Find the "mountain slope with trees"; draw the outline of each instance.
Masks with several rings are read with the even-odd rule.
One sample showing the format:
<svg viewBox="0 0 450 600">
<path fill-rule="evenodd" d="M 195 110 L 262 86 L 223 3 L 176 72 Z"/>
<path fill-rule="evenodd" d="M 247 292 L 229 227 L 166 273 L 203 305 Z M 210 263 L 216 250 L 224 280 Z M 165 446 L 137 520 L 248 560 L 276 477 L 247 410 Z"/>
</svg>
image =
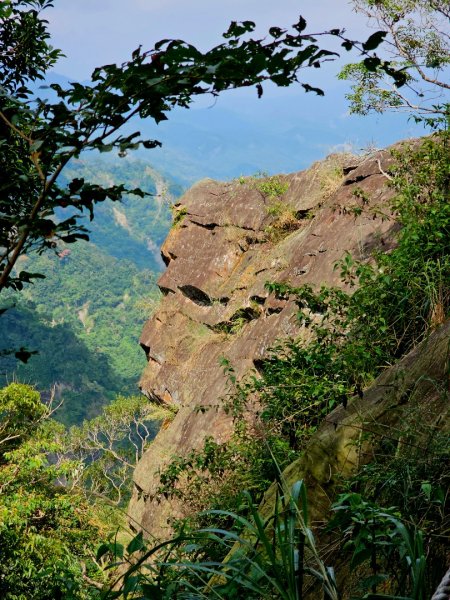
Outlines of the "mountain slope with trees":
<svg viewBox="0 0 450 600">
<path fill-rule="evenodd" d="M 139 334 L 146 317 L 150 315 L 160 296 L 154 281 L 163 264 L 160 256 L 159 247 L 171 224 L 170 204 L 175 200 L 176 187 L 165 180 L 145 162 L 116 157 L 109 160 L 86 158 L 75 163 L 66 176 L 100 180 L 112 185 L 123 182 L 131 186 L 139 186 L 151 195 L 132 201 L 126 196 L 119 204 L 106 201 L 99 208 L 96 220 L 86 225 L 90 233 L 90 242 L 81 241 L 69 245 L 61 242 L 50 252 L 39 256 L 32 253 L 21 258 L 20 269 L 45 273 L 45 279 L 39 279 L 22 291 L 2 293 L 2 307 L 10 307 L 0 320 L 0 352 L 23 347 L 34 353 L 25 364 L 12 354 L 3 357 L 0 369 L 3 384 L 15 380 L 36 385 L 46 398 L 50 397 L 53 388 L 62 405 L 56 416 L 67 423 L 81 423 L 83 419 L 96 414 L 118 394 L 135 394 L 140 373 L 146 361 L 138 344 Z M 59 209 L 59 219 L 67 219 L 67 209 Z"/>
<path fill-rule="evenodd" d="M 80 242 L 68 250 L 63 248 L 59 255 L 48 255 L 28 260 L 33 266 L 47 273 L 46 279 L 38 281 L 19 296 L 12 294 L 5 302 L 9 304 L 16 303 L 2 317 L 0 323 L 2 350 L 25 346 L 34 353 L 25 364 L 11 354 L 2 358 L 1 372 L 4 383 L 15 380 L 36 385 L 48 399 L 54 387 L 58 399 L 64 402 L 56 417 L 68 423 L 80 423 L 82 419 L 96 414 L 118 394 L 136 394 L 139 375 L 145 363 L 138 341 L 143 322 L 158 301 L 159 294 L 154 285 L 155 273 L 148 270 L 139 270 L 132 261 L 114 259 L 92 244 Z"/>
<path fill-rule="evenodd" d="M 175 335 L 169 349 L 176 354 L 191 353 L 178 382 L 201 385 L 219 357 L 221 348 L 234 346 L 236 366 L 257 369 L 247 380 L 231 361 L 223 363 L 231 386 L 224 401 L 212 385 L 210 401 L 199 404 L 194 393 L 175 415 L 153 409 L 147 398 L 118 398 L 100 416 L 69 432 L 53 420 L 52 405 L 30 387 L 14 383 L 0 391 L 0 591 L 7 600 L 51 600 L 213 598 L 302 600 L 307 597 L 424 600 L 432 595 L 448 554 L 448 438 L 441 406 L 448 409 L 449 219 L 448 107 L 443 104 L 425 122 L 443 130 L 402 152 L 374 154 L 355 162 L 330 158 L 324 173 L 316 164 L 310 184 L 306 173 L 283 177 L 239 179 L 224 188 L 207 181 L 189 191 L 186 209 L 178 205 L 173 240 L 190 242 L 164 245 L 163 252 L 170 269 L 161 282 L 168 306 L 175 296 L 180 305 L 166 328 L 178 333 L 180 320 L 192 320 L 181 341 Z M 100 185 L 75 172 L 69 182 L 59 176 L 86 149 L 127 151 L 159 144 L 122 131 L 135 114 L 161 121 L 174 106 L 188 107 L 194 96 L 253 84 L 260 97 L 268 80 L 282 87 L 297 82 L 303 66 L 318 67 L 334 53 L 320 48 L 323 34 L 337 39 L 347 51 L 356 49 L 367 73 L 387 75 L 397 89 L 409 89 L 414 62 L 398 65 L 376 53 L 389 31 L 376 31 L 364 42 L 351 41 L 338 29 L 309 36 L 302 16 L 290 31 L 273 26 L 264 40 L 252 40 L 253 22 L 232 23 L 222 44 L 205 53 L 179 40 L 164 40 L 149 52 L 137 48 L 129 62 L 97 68 L 89 85 L 54 86 L 59 101 L 36 101 L 28 85 L 53 66 L 60 52 L 50 47 L 42 10 L 52 8 L 49 0 L 12 0 L 0 4 L 0 149 L 0 292 L 16 291 L 25 304 L 31 281 L 41 279 L 39 271 L 27 271 L 31 250 L 61 250 L 58 257 L 44 253 L 45 269 L 70 269 L 70 254 L 64 245 L 88 238 L 83 218 L 108 199 L 117 203 L 128 193 L 122 182 Z M 370 386 L 378 373 L 388 408 L 419 409 L 396 421 L 399 427 L 369 417 L 354 440 L 360 451 L 352 479 L 340 476 L 327 488 L 334 471 L 325 468 L 318 493 L 309 498 L 303 480 L 286 489 L 290 468 L 305 459 L 318 431 L 331 433 L 323 449 L 336 448 L 346 421 L 319 424 L 378 396 Z M 171 519 L 174 535 L 154 543 L 145 528 L 153 515 L 131 521 L 127 532 L 118 532 L 124 514 L 109 505 L 123 502 L 120 490 L 137 460 L 133 505 L 148 506 L 158 497 Z M 147 327 L 142 341 L 151 366 L 161 376 L 153 400 L 178 404 L 175 377 L 165 387 L 166 358 Z M 154 420 L 162 420 L 160 440 L 178 431 L 187 441 L 183 453 L 173 456 L 156 441 L 150 448 L 164 469 L 157 474 L 148 454 Z M 93 325 L 83 280 L 68 288 L 86 345 Z M 394 22 L 423 8 L 442 13 L 443 1 L 367 0 L 366 7 L 401 7 Z M 325 492 L 328 503 L 335 490 L 342 493 L 331 508 L 337 519 L 327 524 L 310 522 L 319 493 Z M 215 434 L 189 447 L 194 428 L 203 419 Z M 442 350 L 435 365 L 429 352 L 424 362 L 415 360 L 430 339 Z M 270 337 L 281 322 L 286 340 L 270 350 Z M 107 297 L 112 309 L 129 301 L 122 289 Z M 217 342 L 190 371 L 206 337 Z M 425 68 L 441 69 L 448 56 L 437 53 Z M 208 195 L 199 210 L 188 212 L 200 190 Z M 225 251 L 209 265 L 208 241 L 214 239 L 213 252 Z M 266 508 L 255 507 L 273 478 Z M 326 286 L 313 267 L 327 262 Z M 258 205 L 258 212 L 239 202 L 243 196 Z M 14 357 L 24 360 L 34 358 L 22 348 Z M 56 317 L 45 316 L 47 327 L 57 329 Z M 147 486 L 149 476 L 162 485 L 154 491 Z M 129 222 L 112 210 L 117 227 Z M 146 191 L 136 187 L 127 191 L 145 199 Z M 106 256 L 93 255 L 93 265 L 103 264 Z M 115 258 L 105 259 L 124 276 Z M 321 92 L 300 80 L 305 90 Z M 344 223 L 351 235 L 348 251 Z M 99 307 L 95 320 L 105 323 Z M 265 271 L 269 282 L 256 281 Z M 225 195 L 230 202 L 216 206 Z M 405 376 L 403 366 L 414 366 Z"/>
</svg>

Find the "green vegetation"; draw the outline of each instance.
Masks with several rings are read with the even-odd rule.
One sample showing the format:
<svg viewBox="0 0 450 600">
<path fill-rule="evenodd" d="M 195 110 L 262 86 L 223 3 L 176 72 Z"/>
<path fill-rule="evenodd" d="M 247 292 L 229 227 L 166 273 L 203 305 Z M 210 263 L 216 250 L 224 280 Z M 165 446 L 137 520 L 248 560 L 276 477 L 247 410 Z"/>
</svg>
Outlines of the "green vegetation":
<svg viewBox="0 0 450 600">
<path fill-rule="evenodd" d="M 238 309 L 230 318 L 229 320 L 221 322 L 211 327 L 216 333 L 223 333 L 227 335 L 233 335 L 237 333 L 248 323 L 254 319 L 258 318 L 261 313 L 261 308 L 257 303 L 253 303 L 249 306 Z"/>
<path fill-rule="evenodd" d="M 64 444 L 65 432 L 63 426 L 49 419 L 50 411 L 40 400 L 38 393 L 28 386 L 12 384 L 0 391 L 0 413 L 2 417 L 0 436 L 0 548 L 2 559 L 0 563 L 0 591 L 2 598 L 10 600 L 52 600 L 59 598 L 82 600 L 95 597 L 87 590 L 92 587 L 87 585 L 83 577 L 84 572 L 101 582 L 104 577 L 89 550 L 96 542 L 98 536 L 105 535 L 107 530 L 99 522 L 91 505 L 85 500 L 84 495 L 71 486 L 78 464 L 70 459 L 62 463 L 54 458 Z"/>
<path fill-rule="evenodd" d="M 265 199 L 271 200 L 279 198 L 284 195 L 287 191 L 289 187 L 289 183 L 285 181 L 284 182 L 280 176 L 264 176 L 263 180 L 255 182 L 255 188 L 263 195 Z"/>
<path fill-rule="evenodd" d="M 25 346 L 33 354 L 26 365 L 12 353 L 3 357 L 0 372 L 1 384 L 14 380 L 33 384 L 48 397 L 54 386 L 58 399 L 64 402 L 55 417 L 66 423 L 80 424 L 83 419 L 96 414 L 118 394 L 134 394 L 145 363 L 145 357 L 138 344 L 142 326 L 159 300 L 155 273 L 162 269 L 159 248 L 169 229 L 171 220 L 168 199 L 179 192 L 177 186 L 165 181 L 144 162 L 139 160 L 90 158 L 74 161 L 63 176 L 68 182 L 73 178 L 93 179 L 106 185 L 118 185 L 121 181 L 131 188 L 138 186 L 150 194 L 156 194 L 156 185 L 166 197 L 147 196 L 133 200 L 126 196 L 119 204 L 106 200 L 98 208 L 95 221 L 89 226 L 91 241 L 69 245 L 59 242 L 52 253 L 37 255 L 32 253 L 21 258 L 20 268 L 47 274 L 19 293 L 3 292 L 1 307 L 10 307 L 0 320 L 0 353 Z M 57 210 L 60 220 L 69 217 L 69 208 Z"/>
<path fill-rule="evenodd" d="M 239 184 L 259 191 L 265 200 L 274 200 L 278 199 L 286 193 L 289 188 L 289 183 L 283 180 L 282 176 L 276 175 L 270 176 L 264 172 L 260 172 L 255 175 L 247 177 L 240 176 L 237 180 Z"/>
<path fill-rule="evenodd" d="M 173 413 L 168 409 L 151 404 L 145 396 L 135 396 L 129 397 L 119 396 L 104 409 L 102 414 L 88 421 L 84 421 L 82 425 L 71 427 L 64 451 L 78 460 L 83 468 L 78 482 L 90 497 L 100 497 L 117 506 L 124 507 L 129 499 L 131 492 L 131 483 L 133 470 L 157 432 L 161 421 L 172 419 Z"/>
<path fill-rule="evenodd" d="M 305 485 L 299 480 L 288 490 L 280 485 L 280 493 L 273 515 L 267 520 L 257 510 L 249 493 L 243 492 L 242 502 L 250 514 L 248 520 L 239 514 L 226 511 L 206 511 L 214 518 L 224 516 L 232 521 L 233 526 L 228 529 L 210 527 L 192 531 L 183 530 L 174 538 L 150 548 L 139 533 L 125 548 L 117 543 L 104 544 L 99 550 L 99 556 L 109 555 L 112 560 L 122 565 L 134 564 L 118 577 L 119 592 L 105 592 L 105 600 L 129 595 L 143 599 L 158 598 L 168 599 L 175 598 L 260 599 L 279 598 L 283 600 L 303 600 L 303 580 L 309 577 L 327 600 L 339 600 L 333 570 L 327 568 L 319 555 L 309 521 Z M 228 555 L 227 560 L 222 562 L 208 559 L 212 552 L 220 556 Z M 308 553 L 308 563 L 304 559 Z"/>
<path fill-rule="evenodd" d="M 283 176 L 277 175 L 270 176 L 266 173 L 260 172 L 255 175 L 248 177 L 241 177 L 236 180 L 240 185 L 245 186 L 249 189 L 257 190 L 263 198 L 267 215 L 273 219 L 271 223 L 265 228 L 265 232 L 267 239 L 273 242 L 277 242 L 290 233 L 298 229 L 300 225 L 300 215 L 282 199 L 283 195 L 289 190 L 289 183 Z"/>
<path fill-rule="evenodd" d="M 14 383 L 0 390 L 0 549 L 2 557 L 0 564 L 0 597 L 10 600 L 53 600 L 60 598 L 75 600 L 91 600 L 99 597 L 99 591 L 108 580 L 103 563 L 95 558 L 95 549 L 100 540 L 124 525 L 123 508 L 128 500 L 131 488 L 131 474 L 137 462 L 155 435 L 158 421 L 170 417 L 170 412 L 153 406 L 143 397 L 117 397 L 102 415 L 69 430 L 52 418 L 57 405 L 53 402 L 43 404 L 38 392 L 26 385 Z"/>
<path fill-rule="evenodd" d="M 352 0 L 356 11 L 368 17 L 373 25 L 383 31 L 386 42 L 384 48 L 391 65 L 405 73 L 405 85 L 400 88 L 387 78 L 382 59 L 377 57 L 359 63 L 347 64 L 342 70 L 339 77 L 353 82 L 352 93 L 347 96 L 350 102 L 350 111 L 364 115 L 370 112 L 382 112 L 393 109 L 410 111 L 417 117 L 434 120 L 448 116 L 448 104 L 443 104 L 439 98 L 439 92 L 443 93 L 450 88 L 447 78 L 450 61 L 449 26 L 449 9 L 447 0 L 434 0 L 430 1 L 416 0 Z"/>
<path fill-rule="evenodd" d="M 376 504 L 363 500 L 359 494 L 348 494 L 340 497 L 338 502 L 332 507 L 337 514 L 329 526 L 338 529 L 347 538 L 346 549 L 352 551 L 350 566 L 353 571 L 365 564 L 370 562 L 370 574 L 360 579 L 359 588 L 365 594 L 371 591 L 374 596 L 383 584 L 389 584 L 389 579 L 396 578 L 396 586 L 400 593 L 409 593 L 408 597 L 417 600 L 425 600 L 428 596 L 426 577 L 427 559 L 422 531 L 406 527 L 406 518 L 392 508 L 382 508 Z M 394 563 L 397 573 L 391 567 Z M 398 598 L 398 596 L 386 596 L 392 598 Z"/>
<path fill-rule="evenodd" d="M 42 78 L 61 53 L 51 47 L 40 11 L 52 5 L 48 0 L 13 0 L 0 4 L 0 192 L 0 290 L 2 298 L 17 305 L 2 314 L 6 374 L 17 369 L 21 378 L 39 379 L 50 397 L 44 404 L 34 388 L 14 382 L 0 391 L 0 591 L 5 600 L 92 600 L 98 597 L 140 599 L 202 598 L 303 600 L 307 587 L 331 600 L 339 599 L 339 581 L 321 557 L 309 524 L 305 485 L 299 481 L 288 491 L 280 471 L 297 457 L 330 409 L 362 391 L 384 367 L 395 362 L 450 316 L 450 269 L 449 136 L 445 131 L 396 156 L 398 167 L 389 174 L 397 193 L 391 208 L 397 227 L 397 246 L 388 254 L 376 253 L 369 264 L 356 262 L 349 254 L 336 266 L 353 291 L 268 284 L 274 294 L 296 298 L 300 318 L 311 333 L 309 341 L 290 340 L 274 349 L 272 355 L 258 366 L 259 374 L 237 382 L 231 365 L 225 365 L 232 389 L 224 407 L 235 420 L 235 432 L 224 444 L 207 439 L 203 449 L 174 460 L 161 475 L 160 497 L 176 496 L 196 510 L 207 509 L 176 525 L 177 537 L 148 547 L 141 533 L 123 544 L 116 532 L 95 552 L 96 543 L 121 523 L 121 510 L 106 509 L 104 498 L 121 507 L 128 497 L 132 469 L 153 438 L 155 420 L 168 417 L 141 398 L 120 396 L 100 414 L 70 431 L 53 419 L 50 385 L 57 382 L 56 395 L 81 394 L 64 417 L 69 423 L 89 415 L 116 390 L 125 391 L 135 376 L 134 347 L 122 333 L 139 325 L 151 275 L 92 246 L 75 245 L 69 253 L 66 245 L 88 237 L 81 218 L 103 202 L 105 222 L 112 219 L 141 244 L 148 242 L 140 214 L 151 191 L 140 189 L 147 184 L 131 164 L 128 185 L 101 176 L 91 182 L 86 163 L 73 163 L 84 150 L 118 151 L 121 156 L 141 145 L 150 149 L 160 143 L 120 132 L 135 114 L 160 122 L 173 107 L 188 107 L 196 95 L 255 85 L 260 97 L 267 79 L 283 87 L 296 81 L 301 66 L 317 67 L 335 53 L 320 48 L 301 17 L 291 31 L 271 27 L 268 41 L 244 37 L 255 29 L 253 22 L 232 23 L 222 44 L 205 53 L 179 40 L 162 40 L 150 53 L 138 48 L 126 64 L 100 67 L 89 84 L 51 85 L 58 102 L 35 100 L 30 84 Z M 412 451 L 409 440 L 423 434 L 411 415 L 398 431 L 385 436 L 382 451 L 349 481 L 342 481 L 330 528 L 337 527 L 335 553 L 349 573 L 349 596 L 426 600 L 435 584 L 430 561 L 441 576 L 447 534 L 448 440 L 429 434 L 425 452 Z M 424 46 L 420 31 L 413 30 L 418 50 L 397 68 L 372 53 L 387 35 L 378 30 L 362 45 L 345 38 L 340 30 L 331 30 L 347 51 L 355 47 L 362 53 L 364 74 L 389 75 L 397 90 L 411 81 L 410 70 L 420 68 Z M 255 507 L 274 478 L 279 486 L 272 513 L 265 519 Z M 426 67 L 439 69 L 449 61 L 446 48 L 427 45 Z M 281 181 L 261 182 L 261 193 L 272 201 L 287 191 Z M 9 351 L 27 339 L 40 344 L 38 355 Z M 392 1 L 357 3 L 388 12 L 393 26 Z M 121 258 L 119 245 L 112 235 L 103 245 Z M 138 210 L 128 206 L 127 192 L 143 199 Z M 247 407 L 257 399 L 260 413 L 249 420 Z M 426 3 L 416 1 L 405 7 L 426 10 Z M 442 2 L 428 8 L 447 14 Z M 73 362 L 84 362 L 81 380 Z M 16 359 L 31 359 L 28 366 L 16 365 Z M 155 204 L 152 215 L 166 222 Z M 247 316 L 237 312 L 235 327 Z M 100 221 L 96 235 L 106 237 Z M 322 92 L 303 82 L 306 91 Z M 84 262 L 87 269 L 82 276 L 78 266 Z M 272 216 L 281 216 L 274 202 Z M 447 107 L 430 112 L 444 114 Z"/>
<path fill-rule="evenodd" d="M 139 188 L 151 196 L 138 197 L 124 196 L 120 202 L 105 201 L 96 208 L 95 219 L 88 225 L 90 241 L 114 258 L 130 260 L 141 270 L 161 271 L 163 267 L 159 250 L 171 225 L 170 203 L 183 192 L 182 188 L 169 179 L 165 179 L 142 160 L 130 158 L 107 158 L 102 157 L 88 157 L 71 162 L 63 172 L 62 181 L 68 184 L 73 178 L 83 178 L 88 181 L 94 181 L 104 186 L 122 183 L 131 189 Z M 67 208 L 57 212 L 60 218 L 66 218 L 69 212 Z"/>
<path fill-rule="evenodd" d="M 34 269 L 44 272 L 48 275 L 20 293 L 4 294 L 3 306 L 16 305 L 4 313 L 0 320 L 1 349 L 17 348 L 23 345 L 38 352 L 25 364 L 12 355 L 2 358 L 1 375 L 4 384 L 14 379 L 27 383 L 32 382 L 48 397 L 54 385 L 58 399 L 65 401 L 55 416 L 66 423 L 79 424 L 84 418 L 95 415 L 118 394 L 135 394 L 138 379 L 145 365 L 145 357 L 138 343 L 142 326 L 159 296 L 152 271 L 140 271 L 133 262 L 113 258 L 92 244 L 79 242 L 69 250 L 61 247 L 59 254 L 48 254 L 27 259 Z"/>
<path fill-rule="evenodd" d="M 178 205 L 173 205 L 171 206 L 172 214 L 172 226 L 175 227 L 180 225 L 184 219 L 188 212 L 186 207 Z"/>
</svg>

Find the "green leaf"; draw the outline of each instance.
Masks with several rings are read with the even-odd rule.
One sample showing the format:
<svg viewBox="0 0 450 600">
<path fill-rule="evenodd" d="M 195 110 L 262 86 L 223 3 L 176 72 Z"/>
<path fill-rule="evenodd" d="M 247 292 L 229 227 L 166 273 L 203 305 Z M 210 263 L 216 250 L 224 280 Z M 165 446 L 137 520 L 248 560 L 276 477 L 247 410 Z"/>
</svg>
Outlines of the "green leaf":
<svg viewBox="0 0 450 600">
<path fill-rule="evenodd" d="M 102 544 L 101 544 L 97 551 L 96 555 L 96 559 L 97 561 L 99 560 L 109 552 L 110 552 L 110 544 L 104 543 Z"/>
<path fill-rule="evenodd" d="M 269 30 L 269 34 L 276 39 L 280 38 L 286 31 L 285 29 L 281 29 L 280 27 L 271 27 Z"/>
<path fill-rule="evenodd" d="M 85 182 L 85 178 L 74 178 L 69 184 L 69 190 L 71 193 L 75 193 L 79 191 L 83 186 Z"/>
<path fill-rule="evenodd" d="M 143 538 L 143 534 L 141 530 L 132 540 L 131 540 L 127 547 L 127 553 L 132 554 L 143 549 L 145 545 Z"/>
<path fill-rule="evenodd" d="M 255 27 L 255 23 L 251 21 L 237 22 L 233 21 L 230 25 L 226 33 L 222 34 L 224 38 L 236 38 L 240 36 L 245 33 L 253 31 Z"/>
<path fill-rule="evenodd" d="M 324 96 L 325 95 L 322 89 L 315 87 L 305 83 L 302 83 L 302 87 L 304 88 L 306 92 L 313 92 L 320 96 Z"/>
<path fill-rule="evenodd" d="M 292 27 L 300 33 L 306 29 L 307 23 L 305 19 L 301 16 L 300 15 L 298 22 L 292 26 Z"/>
<path fill-rule="evenodd" d="M 131 593 L 133 593 L 137 591 L 140 579 L 140 575 L 131 575 L 127 577 L 126 577 L 124 581 L 124 585 L 122 589 L 122 592 L 125 598 Z"/>
<path fill-rule="evenodd" d="M 366 42 L 362 45 L 364 50 L 366 51 L 370 51 L 376 49 L 383 41 L 387 34 L 387 32 L 385 31 L 377 31 L 368 38 Z"/>
<path fill-rule="evenodd" d="M 157 140 L 144 140 L 141 142 L 144 148 L 148 149 L 152 149 L 157 147 L 161 147 L 163 145 Z"/>
<path fill-rule="evenodd" d="M 432 499 L 431 498 L 432 486 L 429 482 L 423 482 L 421 485 L 421 489 L 424 493 L 428 500 Z"/>
<path fill-rule="evenodd" d="M 364 59 L 363 63 L 366 68 L 369 72 L 375 72 L 381 64 L 381 60 L 377 57 L 368 57 Z"/>
<path fill-rule="evenodd" d="M 351 51 L 353 49 L 354 45 L 354 43 L 353 42 L 349 40 L 344 40 L 346 41 L 342 42 L 341 46 L 345 48 L 347 51 Z"/>
</svg>

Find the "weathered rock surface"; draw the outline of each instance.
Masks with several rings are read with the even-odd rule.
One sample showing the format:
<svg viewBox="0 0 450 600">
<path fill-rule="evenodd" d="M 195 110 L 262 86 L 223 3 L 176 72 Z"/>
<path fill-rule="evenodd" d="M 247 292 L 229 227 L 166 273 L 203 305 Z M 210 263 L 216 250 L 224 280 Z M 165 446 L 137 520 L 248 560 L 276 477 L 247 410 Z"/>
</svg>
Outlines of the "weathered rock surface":
<svg viewBox="0 0 450 600">
<path fill-rule="evenodd" d="M 221 183 L 210 180 L 200 181 L 180 199 L 178 220 L 161 249 L 167 269 L 158 282 L 165 296 L 160 307 L 144 328 L 140 341 L 149 361 L 141 381 L 142 392 L 159 402 L 176 405 L 178 412 L 173 422 L 160 432 L 136 468 L 133 494 L 129 510 L 134 524 L 141 524 L 144 530 L 156 535 L 163 534 L 169 518 L 183 515 L 183 508 L 175 501 L 159 502 L 155 495 L 159 483 L 158 472 L 175 456 L 201 446 L 205 436 L 212 436 L 219 441 L 227 439 L 232 424 L 219 405 L 228 389 L 219 358 L 225 357 L 232 363 L 238 377 L 252 369 L 278 339 L 302 334 L 296 318 L 296 308 L 293 302 L 278 300 L 264 288 L 266 282 L 288 282 L 292 285 L 343 285 L 335 265 L 348 251 L 357 259 L 367 259 L 375 247 L 389 249 L 394 223 L 381 215 L 392 192 L 385 174 L 392 160 L 390 151 L 383 151 L 365 159 L 334 155 L 303 172 L 281 176 L 277 182 L 287 184 L 287 191 L 278 199 L 263 195 L 259 179 Z M 198 406 L 214 407 L 204 413 L 197 410 Z"/>
</svg>

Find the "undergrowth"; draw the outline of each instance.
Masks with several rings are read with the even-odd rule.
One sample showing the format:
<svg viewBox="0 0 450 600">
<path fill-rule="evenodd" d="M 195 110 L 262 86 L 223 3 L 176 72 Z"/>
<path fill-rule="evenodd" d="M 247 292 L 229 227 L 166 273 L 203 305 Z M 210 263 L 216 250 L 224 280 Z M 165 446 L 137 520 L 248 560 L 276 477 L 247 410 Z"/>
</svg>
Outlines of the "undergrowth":
<svg viewBox="0 0 450 600">
<path fill-rule="evenodd" d="M 254 175 L 247 177 L 242 176 L 237 179 L 237 182 L 241 185 L 249 187 L 258 191 L 262 196 L 265 201 L 268 200 L 275 201 L 285 194 L 289 188 L 289 183 L 283 180 L 283 177 L 279 175 L 274 175 L 270 176 L 265 172 L 259 172 Z"/>
</svg>

